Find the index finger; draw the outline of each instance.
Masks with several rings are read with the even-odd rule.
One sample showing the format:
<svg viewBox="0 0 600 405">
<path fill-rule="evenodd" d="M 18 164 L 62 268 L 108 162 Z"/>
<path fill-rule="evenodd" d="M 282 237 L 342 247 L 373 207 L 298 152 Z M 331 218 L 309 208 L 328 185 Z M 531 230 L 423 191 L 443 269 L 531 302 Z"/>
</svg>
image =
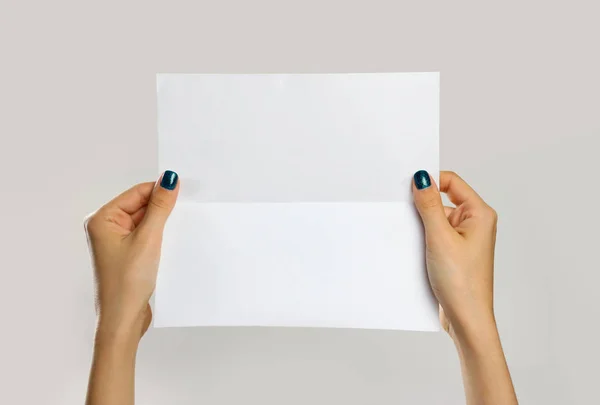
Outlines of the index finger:
<svg viewBox="0 0 600 405">
<path fill-rule="evenodd" d="M 448 171 L 442 171 L 440 174 L 440 191 L 447 194 L 451 202 L 458 206 L 468 201 L 468 202 L 478 204 L 485 204 L 482 198 L 459 176 L 456 173 Z"/>
<path fill-rule="evenodd" d="M 154 182 L 147 182 L 138 184 L 132 187 L 116 197 L 104 206 L 105 209 L 116 208 L 121 210 L 131 215 L 135 213 L 140 209 L 147 205 L 154 186 Z"/>
</svg>

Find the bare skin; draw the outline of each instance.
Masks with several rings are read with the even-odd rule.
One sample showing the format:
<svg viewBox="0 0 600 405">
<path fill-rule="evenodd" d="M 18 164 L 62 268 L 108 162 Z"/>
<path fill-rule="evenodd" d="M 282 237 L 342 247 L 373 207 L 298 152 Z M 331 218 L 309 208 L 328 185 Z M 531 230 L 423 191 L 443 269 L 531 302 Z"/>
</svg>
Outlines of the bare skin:
<svg viewBox="0 0 600 405">
<path fill-rule="evenodd" d="M 413 183 L 414 200 L 423 222 L 426 235 L 426 255 L 428 274 L 431 286 L 440 305 L 440 321 L 455 343 L 460 358 L 467 405 L 485 405 L 490 404 L 505 405 L 518 403 L 500 341 L 493 310 L 493 281 L 497 215 L 466 182 L 453 172 L 441 172 L 440 177 L 440 190 L 445 193 L 456 207 L 443 207 L 438 187 L 431 179 L 432 185 L 419 191 Z"/>
<path fill-rule="evenodd" d="M 93 358 L 86 405 L 134 405 L 134 383 L 135 361 L 139 341 L 149 327 L 152 316 L 149 300 L 155 287 L 164 225 L 176 201 L 179 187 L 169 190 L 162 187 L 157 183 L 144 183 L 133 187 L 115 198 L 86 219 L 85 227 L 94 269 L 96 293 L 96 307 L 98 318 Z"/>
<path fill-rule="evenodd" d="M 459 176 L 449 172 L 441 172 L 440 188 L 457 207 L 443 207 L 436 183 L 420 190 L 413 184 L 414 198 L 426 231 L 428 276 L 433 290 L 440 304 L 440 321 L 455 343 L 461 363 L 466 396 L 468 405 L 507 405 L 518 404 L 500 342 L 493 311 L 493 266 L 497 215 Z M 179 190 L 179 184 L 172 190 L 160 186 L 160 180 L 156 183 L 142 183 L 121 194 L 86 219 L 85 224 L 96 282 L 96 307 L 98 319 L 86 405 L 134 405 L 134 386 L 135 360 L 139 342 L 150 324 L 152 316 L 149 300 L 155 287 L 164 226 L 175 204 Z"/>
</svg>

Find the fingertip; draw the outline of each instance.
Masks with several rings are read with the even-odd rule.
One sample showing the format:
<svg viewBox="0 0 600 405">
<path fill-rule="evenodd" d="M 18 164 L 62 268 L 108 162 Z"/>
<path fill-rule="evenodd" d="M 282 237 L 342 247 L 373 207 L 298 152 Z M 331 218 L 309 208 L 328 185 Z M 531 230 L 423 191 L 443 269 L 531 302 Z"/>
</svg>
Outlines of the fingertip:
<svg viewBox="0 0 600 405">
<path fill-rule="evenodd" d="M 431 187 L 432 183 L 431 178 L 429 174 L 426 170 L 418 170 L 413 176 L 413 183 L 415 187 L 418 191 L 426 189 L 430 187 Z"/>
<path fill-rule="evenodd" d="M 150 199 L 149 204 L 158 205 L 164 208 L 171 210 L 177 199 L 179 192 L 180 180 L 177 172 L 170 170 L 165 170 L 161 175 L 156 183 Z"/>
<path fill-rule="evenodd" d="M 169 191 L 171 191 L 175 190 L 179 182 L 179 175 L 174 171 L 170 170 L 166 170 L 162 175 L 159 183 L 160 187 Z"/>
</svg>

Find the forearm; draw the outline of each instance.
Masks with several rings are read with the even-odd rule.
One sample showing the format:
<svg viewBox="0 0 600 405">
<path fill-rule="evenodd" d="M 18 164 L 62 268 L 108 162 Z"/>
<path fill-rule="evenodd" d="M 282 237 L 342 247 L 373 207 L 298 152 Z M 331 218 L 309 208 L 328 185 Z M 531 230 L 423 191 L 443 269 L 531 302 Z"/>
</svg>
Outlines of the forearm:
<svg viewBox="0 0 600 405">
<path fill-rule="evenodd" d="M 459 354 L 466 396 L 468 405 L 485 405 L 489 404 L 500 405 L 513 405 L 518 404 L 510 375 L 501 344 L 495 321 L 491 315 L 484 320 L 473 322 L 473 326 L 464 326 L 455 330 L 454 340 Z"/>
<path fill-rule="evenodd" d="M 135 361 L 139 338 L 130 333 L 99 327 L 96 334 L 93 359 L 88 389 L 86 405 L 134 405 L 134 383 Z"/>
</svg>

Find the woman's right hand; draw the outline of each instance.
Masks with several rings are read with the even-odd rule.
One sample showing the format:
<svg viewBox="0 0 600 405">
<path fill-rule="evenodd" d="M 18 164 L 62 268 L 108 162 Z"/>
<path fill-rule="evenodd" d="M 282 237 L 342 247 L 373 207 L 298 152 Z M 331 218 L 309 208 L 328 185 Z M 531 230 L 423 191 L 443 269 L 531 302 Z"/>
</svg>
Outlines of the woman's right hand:
<svg viewBox="0 0 600 405">
<path fill-rule="evenodd" d="M 419 171 L 414 175 L 413 190 L 415 203 L 424 225 L 426 241 L 426 259 L 428 275 L 432 289 L 441 307 L 440 318 L 442 325 L 454 340 L 460 357 L 468 404 L 516 404 L 517 400 L 501 345 L 494 316 L 493 301 L 494 254 L 496 237 L 497 214 L 465 181 L 453 172 L 440 172 L 440 190 L 445 193 L 456 207 L 444 207 L 436 184 L 426 171 Z"/>
</svg>

